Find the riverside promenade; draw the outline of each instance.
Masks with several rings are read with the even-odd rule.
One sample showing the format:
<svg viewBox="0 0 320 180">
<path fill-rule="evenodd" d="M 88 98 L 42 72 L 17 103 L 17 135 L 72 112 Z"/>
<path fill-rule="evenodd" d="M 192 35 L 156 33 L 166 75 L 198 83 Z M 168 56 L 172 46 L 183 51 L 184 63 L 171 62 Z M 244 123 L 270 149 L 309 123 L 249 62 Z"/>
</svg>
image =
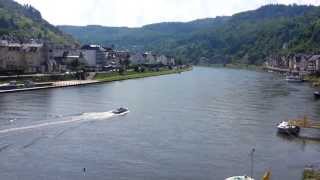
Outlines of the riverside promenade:
<svg viewBox="0 0 320 180">
<path fill-rule="evenodd" d="M 3 93 L 11 93 L 18 92 L 31 91 L 44 89 L 59 88 L 67 87 L 78 86 L 92 84 L 101 83 L 100 81 L 94 80 L 72 80 L 68 81 L 61 81 L 53 82 L 52 85 L 39 87 L 24 88 L 16 89 L 4 90 L 0 90 L 0 94 Z"/>
<path fill-rule="evenodd" d="M 45 89 L 60 88 L 77 86 L 81 86 L 95 84 L 111 82 L 116 81 L 120 81 L 125 80 L 142 78 L 156 76 L 181 73 L 185 71 L 189 71 L 193 69 L 192 67 L 189 67 L 185 68 L 172 70 L 168 70 L 157 72 L 152 72 L 138 73 L 123 75 L 108 75 L 100 77 L 98 76 L 94 77 L 90 77 L 93 79 L 91 80 L 75 80 L 63 81 L 47 82 L 52 85 L 38 87 L 24 88 L 13 89 L 7 90 L 0 90 L 0 94 L 7 93 L 11 93 L 29 91 L 40 90 Z"/>
</svg>

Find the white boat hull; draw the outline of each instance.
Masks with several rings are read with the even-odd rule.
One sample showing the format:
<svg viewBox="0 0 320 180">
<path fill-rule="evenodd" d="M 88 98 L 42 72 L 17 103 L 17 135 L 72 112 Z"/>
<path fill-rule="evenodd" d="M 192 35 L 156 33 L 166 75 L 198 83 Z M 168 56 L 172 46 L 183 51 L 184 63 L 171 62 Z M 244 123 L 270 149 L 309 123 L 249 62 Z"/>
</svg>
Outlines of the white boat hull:
<svg viewBox="0 0 320 180">
<path fill-rule="evenodd" d="M 303 82 L 303 78 L 300 76 L 287 76 L 286 79 L 287 83 L 288 82 L 296 83 Z"/>
<path fill-rule="evenodd" d="M 254 180 L 254 179 L 248 176 L 233 176 L 235 177 L 230 177 L 224 180 Z"/>
<path fill-rule="evenodd" d="M 114 114 L 117 115 L 122 116 L 127 114 L 131 111 L 127 111 L 119 114 Z"/>
<path fill-rule="evenodd" d="M 282 122 L 280 123 L 279 123 L 277 127 L 278 131 L 278 133 L 282 134 L 293 135 L 298 135 L 300 131 L 300 128 L 297 126 L 288 125 L 290 124 L 287 122 Z"/>
</svg>

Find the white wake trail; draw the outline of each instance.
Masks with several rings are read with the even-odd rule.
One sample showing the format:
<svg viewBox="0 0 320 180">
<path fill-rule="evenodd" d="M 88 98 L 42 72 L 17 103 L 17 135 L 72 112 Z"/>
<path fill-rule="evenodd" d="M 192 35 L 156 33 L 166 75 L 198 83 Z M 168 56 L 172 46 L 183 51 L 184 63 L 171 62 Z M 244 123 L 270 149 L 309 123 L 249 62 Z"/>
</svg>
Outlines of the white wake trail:
<svg viewBox="0 0 320 180">
<path fill-rule="evenodd" d="M 110 111 L 109 112 L 91 113 L 83 113 L 82 115 L 70 117 L 71 118 L 70 120 L 66 120 L 51 122 L 44 123 L 27 126 L 21 127 L 12 128 L 0 130 L 0 134 L 8 133 L 13 132 L 28 130 L 46 127 L 51 126 L 66 124 L 70 123 L 81 122 L 88 122 L 93 121 L 104 120 L 117 116 Z"/>
</svg>

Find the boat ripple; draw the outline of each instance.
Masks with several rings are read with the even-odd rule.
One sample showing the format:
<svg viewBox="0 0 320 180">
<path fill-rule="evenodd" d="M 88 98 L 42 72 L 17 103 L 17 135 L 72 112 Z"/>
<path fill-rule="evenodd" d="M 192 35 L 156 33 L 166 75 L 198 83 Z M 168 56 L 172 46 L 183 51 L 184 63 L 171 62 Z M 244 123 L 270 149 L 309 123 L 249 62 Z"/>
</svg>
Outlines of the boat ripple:
<svg viewBox="0 0 320 180">
<path fill-rule="evenodd" d="M 13 132 L 18 132 L 28 130 L 37 129 L 52 126 L 66 124 L 74 123 L 79 122 L 88 122 L 92 121 L 105 120 L 119 115 L 112 114 L 112 111 L 107 111 L 109 112 L 103 112 L 83 113 L 83 114 L 76 116 L 66 117 L 64 118 L 65 120 L 50 122 L 43 123 L 26 126 L 21 127 L 17 127 L 13 128 L 5 129 L 0 130 L 0 134 L 3 134 Z"/>
</svg>

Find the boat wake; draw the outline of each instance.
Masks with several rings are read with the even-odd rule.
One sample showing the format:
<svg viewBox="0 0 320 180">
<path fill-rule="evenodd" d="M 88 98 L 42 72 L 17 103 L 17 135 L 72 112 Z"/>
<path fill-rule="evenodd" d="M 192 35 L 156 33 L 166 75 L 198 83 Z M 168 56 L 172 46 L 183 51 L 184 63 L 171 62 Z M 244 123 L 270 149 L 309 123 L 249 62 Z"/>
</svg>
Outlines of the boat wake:
<svg viewBox="0 0 320 180">
<path fill-rule="evenodd" d="M 66 124 L 74 123 L 79 122 L 87 122 L 103 120 L 109 119 L 113 117 L 120 116 L 111 112 L 113 111 L 109 111 L 107 112 L 100 112 L 84 113 L 79 115 L 66 117 L 62 118 L 63 120 L 56 121 L 52 122 L 48 122 L 44 123 L 31 125 L 22 127 L 17 127 L 13 128 L 5 129 L 0 130 L 0 134 L 4 134 L 6 133 L 23 131 L 28 130 L 37 129 L 52 126 Z"/>
</svg>

